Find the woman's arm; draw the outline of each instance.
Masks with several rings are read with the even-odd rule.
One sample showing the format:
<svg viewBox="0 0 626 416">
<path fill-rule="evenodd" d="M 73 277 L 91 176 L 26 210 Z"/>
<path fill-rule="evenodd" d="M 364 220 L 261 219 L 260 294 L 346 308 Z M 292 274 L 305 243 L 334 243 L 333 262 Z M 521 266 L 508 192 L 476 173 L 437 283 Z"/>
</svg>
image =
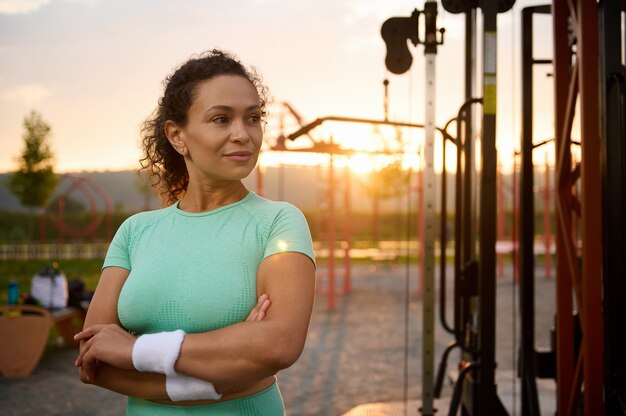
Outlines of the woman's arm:
<svg viewBox="0 0 626 416">
<path fill-rule="evenodd" d="M 123 394 L 150 399 L 168 399 L 165 387 L 165 376 L 154 373 L 142 373 L 132 370 L 125 370 L 113 367 L 103 362 L 89 361 L 84 363 L 79 358 L 76 363 L 79 367 L 79 375 L 83 382 L 97 385 Z M 117 304 L 120 292 L 129 274 L 129 270 L 119 267 L 106 267 L 102 272 L 98 285 L 88 310 L 85 320 L 84 328 L 88 328 L 94 325 L 113 324 L 121 328 L 121 326 L 117 312 Z M 132 353 L 132 343 L 128 352 L 123 346 L 129 343 L 119 343 L 121 350 L 116 351 L 121 354 Z M 81 342 L 80 357 L 84 352 L 86 346 L 85 342 Z M 127 337 L 134 339 L 131 334 L 126 333 Z"/>
<path fill-rule="evenodd" d="M 217 383 L 235 383 L 274 375 L 277 371 L 290 366 L 298 359 L 303 349 L 313 306 L 315 287 L 315 268 L 313 262 L 302 253 L 287 252 L 273 255 L 265 259 L 258 268 L 257 277 L 258 293 L 266 293 L 272 301 L 272 305 L 263 321 L 252 324 L 245 322 L 236 324 L 214 331 L 198 334 L 190 334 L 185 337 L 175 368 L 177 372 Z"/>
<path fill-rule="evenodd" d="M 165 387 L 165 376 L 161 374 L 135 371 L 132 366 L 132 361 L 128 366 L 121 368 L 110 365 L 103 361 L 91 360 L 83 360 L 86 350 L 91 349 L 93 354 L 98 354 L 97 349 L 102 349 L 115 357 L 112 361 L 120 360 L 124 361 L 126 356 L 131 353 L 136 338 L 121 327 L 117 313 L 117 301 L 122 288 L 129 274 L 127 269 L 115 267 L 107 267 L 103 271 L 85 320 L 85 326 L 87 333 L 89 329 L 98 328 L 97 334 L 100 342 L 96 342 L 93 338 L 81 336 L 85 331 L 77 335 L 77 339 L 86 339 L 81 344 L 79 357 L 76 361 L 81 379 L 84 383 L 94 384 L 122 394 L 153 400 L 169 400 Z M 270 303 L 267 295 L 262 295 L 257 304 L 251 311 L 246 320 L 250 322 L 263 320 Z M 218 391 L 224 393 L 232 393 L 245 389 L 245 384 L 231 384 L 218 386 Z"/>
<path fill-rule="evenodd" d="M 239 385 L 263 379 L 294 363 L 302 353 L 311 315 L 315 290 L 315 268 L 312 261 L 302 253 L 287 252 L 268 256 L 260 265 L 257 274 L 257 291 L 268 295 L 273 304 L 262 321 L 237 323 L 214 331 L 186 335 L 175 368 L 177 372 L 209 381 L 217 385 Z M 111 326 L 94 325 L 78 335 L 80 339 L 89 339 L 86 352 L 82 351 L 79 358 L 88 369 L 98 360 L 122 369 L 132 369 L 132 348 L 135 341 L 122 333 L 106 335 Z"/>
<path fill-rule="evenodd" d="M 313 262 L 305 255 L 293 252 L 288 252 L 273 255 L 265 259 L 257 270 L 257 292 L 267 294 L 271 300 L 271 306 L 262 321 L 237 323 L 221 329 L 203 333 L 186 335 L 175 368 L 177 372 L 209 381 L 217 385 L 240 385 L 256 381 L 275 374 L 278 370 L 288 367 L 296 361 L 303 349 L 312 310 L 315 287 L 315 270 Z M 89 338 L 88 344 L 89 350 L 79 357 L 88 369 L 95 361 L 103 361 L 121 369 L 132 369 L 132 350 L 134 339 L 120 332 L 112 333 L 109 326 L 95 325 L 78 335 L 84 339 Z"/>
</svg>

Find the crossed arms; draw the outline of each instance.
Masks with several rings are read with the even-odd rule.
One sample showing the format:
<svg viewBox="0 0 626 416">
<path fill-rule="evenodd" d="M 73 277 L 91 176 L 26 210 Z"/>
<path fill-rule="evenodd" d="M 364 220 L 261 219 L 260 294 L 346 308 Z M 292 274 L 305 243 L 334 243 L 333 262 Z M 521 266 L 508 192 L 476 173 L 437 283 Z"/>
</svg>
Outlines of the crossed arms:
<svg viewBox="0 0 626 416">
<path fill-rule="evenodd" d="M 312 309 L 315 287 L 315 269 L 312 261 L 304 254 L 289 252 L 272 255 L 260 264 L 257 273 L 257 293 L 268 295 L 272 305 L 262 297 L 246 320 L 214 331 L 186 335 L 175 368 L 176 372 L 214 383 L 218 392 L 224 393 L 223 400 L 239 397 L 269 386 L 278 371 L 291 365 L 298 359 L 303 349 Z M 79 357 L 76 362 L 83 382 L 94 384 L 126 395 L 168 403 L 169 399 L 165 389 L 165 376 L 154 373 L 143 373 L 135 370 L 132 363 L 132 349 L 136 338 L 121 327 L 117 313 L 117 300 L 130 271 L 117 267 L 109 267 L 104 269 L 85 321 L 85 330 L 75 338 L 82 341 Z"/>
</svg>

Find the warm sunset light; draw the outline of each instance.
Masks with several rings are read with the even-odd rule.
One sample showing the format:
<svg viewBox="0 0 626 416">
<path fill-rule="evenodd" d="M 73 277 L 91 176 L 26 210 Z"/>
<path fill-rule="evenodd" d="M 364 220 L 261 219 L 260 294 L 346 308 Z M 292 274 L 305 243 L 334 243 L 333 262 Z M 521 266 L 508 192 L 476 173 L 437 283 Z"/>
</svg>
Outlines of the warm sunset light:
<svg viewBox="0 0 626 416">
<path fill-rule="evenodd" d="M 156 0 L 151 7 L 160 17 L 173 13 L 186 18 L 188 23 L 173 33 L 161 31 L 159 22 L 143 20 L 144 11 L 140 5 L 93 0 L 78 0 L 70 2 L 49 0 L 35 2 L 24 8 L 3 6 L 0 10 L 0 36 L 3 40 L 2 48 L 3 75 L 0 81 L 0 122 L 3 126 L 3 151 L 0 157 L 0 172 L 14 169 L 14 158 L 20 149 L 21 119 L 34 108 L 51 124 L 57 171 L 135 169 L 140 155 L 138 145 L 140 124 L 152 111 L 161 92 L 161 82 L 168 72 L 191 55 L 215 46 L 234 52 L 246 63 L 257 67 L 272 95 L 266 139 L 271 147 L 281 133 L 287 135 L 318 117 L 339 116 L 384 120 L 382 79 L 389 78 L 389 120 L 424 123 L 423 80 L 420 49 L 414 51 L 415 63 L 409 73 L 397 76 L 388 74 L 384 67 L 385 47 L 379 33 L 381 24 L 388 16 L 401 15 L 415 7 L 416 3 L 406 0 L 391 2 L 340 1 L 290 8 L 289 17 L 281 16 L 281 30 L 268 29 L 266 21 L 277 17 L 266 1 L 251 1 L 236 18 L 265 45 L 276 45 L 277 53 L 270 53 L 250 43 L 229 21 L 231 10 L 225 6 L 226 17 L 207 27 L 204 19 L 216 13 L 214 7 L 192 3 L 174 7 L 170 3 Z M 417 129 L 334 122 L 327 122 L 310 132 L 317 141 L 333 141 L 344 148 L 372 152 L 403 151 L 408 155 L 413 154 L 422 141 L 423 133 Z M 437 126 L 444 126 L 462 102 L 463 67 L 456 64 L 463 45 L 463 18 L 440 9 L 439 15 L 446 30 L 446 41 L 437 62 Z M 507 50 L 498 55 L 502 69 L 498 82 L 504 96 L 519 83 L 519 74 L 508 70 L 514 51 Z M 501 109 L 498 128 L 510 131 L 518 116 L 517 94 L 507 94 L 516 99 L 497 101 Z M 262 162 L 270 166 L 276 164 L 326 163 L 324 157 L 263 155 Z M 500 31 L 505 38 L 515 36 L 509 15 L 502 15 Z M 313 9 L 327 17 L 325 33 L 319 33 L 315 19 L 309 18 Z M 302 62 L 300 53 L 305 50 L 323 64 L 323 69 Z M 552 120 L 537 119 L 537 135 L 552 128 Z M 287 144 L 289 148 L 311 146 L 311 139 L 303 137 Z M 24 51 L 49 63 L 45 70 L 30 61 Z M 354 172 L 368 171 L 367 164 L 357 159 L 356 165 Z M 307 38 L 307 33 L 317 33 L 315 40 Z M 103 23 L 102 16 L 112 16 L 108 23 Z M 537 108 L 537 114 L 551 113 Z"/>
<path fill-rule="evenodd" d="M 360 174 L 367 174 L 373 171 L 373 161 L 370 155 L 360 153 L 362 154 L 356 154 L 349 158 L 348 165 L 351 170 L 355 173 Z"/>
<path fill-rule="evenodd" d="M 263 0 L 0 0 L 0 414 L 177 415 L 181 413 L 321 416 L 477 414 L 626 415 L 626 260 L 625 118 L 626 0 L 327 0 L 307 1 Z"/>
</svg>

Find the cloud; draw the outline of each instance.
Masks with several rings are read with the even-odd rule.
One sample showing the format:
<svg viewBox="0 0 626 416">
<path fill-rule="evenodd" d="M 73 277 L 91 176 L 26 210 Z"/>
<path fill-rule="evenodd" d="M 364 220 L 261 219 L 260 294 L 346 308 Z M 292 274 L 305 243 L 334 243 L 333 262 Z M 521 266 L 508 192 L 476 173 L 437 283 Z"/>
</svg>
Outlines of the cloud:
<svg viewBox="0 0 626 416">
<path fill-rule="evenodd" d="M 10 101 L 17 101 L 29 105 L 36 103 L 50 96 L 51 94 L 51 90 L 45 86 L 37 84 L 25 84 L 7 91 L 3 92 L 0 96 L 3 100 Z"/>
<path fill-rule="evenodd" d="M 0 15 L 14 15 L 34 13 L 46 5 L 52 2 L 54 0 L 0 0 Z M 96 4 L 99 0 L 64 0 L 65 2 L 72 3 L 80 3 L 90 5 Z"/>
<path fill-rule="evenodd" d="M 0 14 L 9 15 L 26 14 L 34 12 L 38 10 L 45 5 L 49 3 L 52 0 L 0 0 Z"/>
<path fill-rule="evenodd" d="M 367 18 L 373 18 L 381 22 L 392 16 L 410 16 L 414 8 L 407 7 L 403 7 L 402 2 L 373 2 L 370 0 L 353 0 L 349 3 L 351 13 L 345 19 L 350 23 Z"/>
</svg>

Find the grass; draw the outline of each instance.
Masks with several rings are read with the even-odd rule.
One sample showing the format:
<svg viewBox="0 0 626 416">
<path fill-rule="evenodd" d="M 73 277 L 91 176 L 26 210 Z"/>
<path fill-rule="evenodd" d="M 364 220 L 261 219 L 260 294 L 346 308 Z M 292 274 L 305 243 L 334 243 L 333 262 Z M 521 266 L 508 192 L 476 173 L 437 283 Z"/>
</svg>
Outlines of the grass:
<svg viewBox="0 0 626 416">
<path fill-rule="evenodd" d="M 8 285 L 11 280 L 17 280 L 20 293 L 25 293 L 29 292 L 31 279 L 36 273 L 52 262 L 49 260 L 5 260 L 0 262 L 0 304 L 6 303 L 7 299 L 7 291 Z M 78 278 L 82 279 L 85 283 L 86 290 L 95 290 L 100 276 L 103 259 L 74 259 L 59 261 L 60 266 L 67 278 L 68 282 Z M 373 260 L 369 258 L 352 258 L 352 264 L 370 264 Z M 406 256 L 398 256 L 393 262 L 405 263 L 407 260 Z M 410 264 L 418 263 L 418 256 L 411 255 L 408 260 Z M 324 265 L 328 263 L 328 258 L 317 258 L 318 265 Z M 336 267 L 340 267 L 343 262 L 343 258 L 336 257 L 335 260 Z M 452 261 L 452 257 L 448 257 L 448 262 Z"/>
</svg>

